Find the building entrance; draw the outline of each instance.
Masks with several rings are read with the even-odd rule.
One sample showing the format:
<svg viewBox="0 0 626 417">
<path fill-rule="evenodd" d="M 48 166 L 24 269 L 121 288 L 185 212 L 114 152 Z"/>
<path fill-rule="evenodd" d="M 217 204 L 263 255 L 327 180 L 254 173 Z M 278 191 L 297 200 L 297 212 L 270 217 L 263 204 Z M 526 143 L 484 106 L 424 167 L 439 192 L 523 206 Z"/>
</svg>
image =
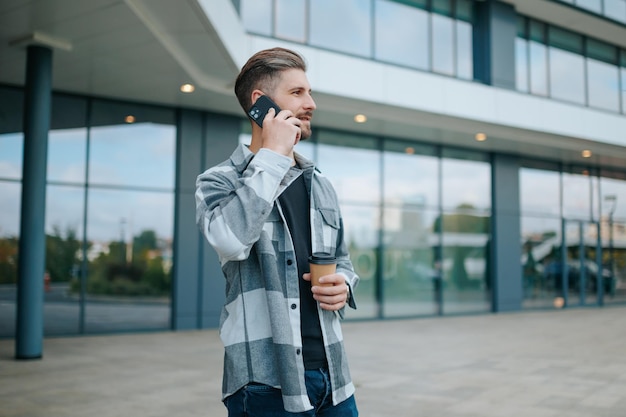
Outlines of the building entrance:
<svg viewBox="0 0 626 417">
<path fill-rule="evenodd" d="M 602 265 L 602 243 L 600 235 L 600 224 L 596 222 L 573 220 L 563 220 L 560 260 L 556 259 L 558 266 L 553 271 L 554 286 L 562 301 L 557 297 L 554 303 L 561 303 L 565 306 L 602 305 L 604 301 L 604 295 L 606 291 L 606 284 L 610 279 L 610 271 Z"/>
</svg>

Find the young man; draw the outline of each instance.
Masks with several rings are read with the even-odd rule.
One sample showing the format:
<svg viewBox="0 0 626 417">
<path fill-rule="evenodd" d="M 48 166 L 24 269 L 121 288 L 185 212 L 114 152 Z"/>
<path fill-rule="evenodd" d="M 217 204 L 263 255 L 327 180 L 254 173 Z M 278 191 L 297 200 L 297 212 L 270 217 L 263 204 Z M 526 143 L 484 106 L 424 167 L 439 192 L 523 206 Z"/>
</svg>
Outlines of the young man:
<svg viewBox="0 0 626 417">
<path fill-rule="evenodd" d="M 245 113 L 263 94 L 272 99 L 282 110 L 277 113 L 271 108 L 263 120 L 262 128 L 252 121 L 252 137 L 250 146 L 240 145 L 229 159 L 199 175 L 196 183 L 197 223 L 205 237 L 218 253 L 226 281 L 226 299 L 221 318 L 220 335 L 225 347 L 223 398 L 229 416 L 310 416 L 349 417 L 358 415 L 339 322 L 346 304 L 355 309 L 352 291 L 358 282 L 347 251 L 337 197 L 329 181 L 318 172 L 312 163 L 294 152 L 294 145 L 311 136 L 311 120 L 316 107 L 305 72 L 306 66 L 301 56 L 287 49 L 274 48 L 255 53 L 242 68 L 235 85 L 235 93 Z M 317 251 L 335 255 L 337 263 L 336 273 L 324 276 L 320 281 L 329 286 L 311 286 L 308 257 Z"/>
</svg>

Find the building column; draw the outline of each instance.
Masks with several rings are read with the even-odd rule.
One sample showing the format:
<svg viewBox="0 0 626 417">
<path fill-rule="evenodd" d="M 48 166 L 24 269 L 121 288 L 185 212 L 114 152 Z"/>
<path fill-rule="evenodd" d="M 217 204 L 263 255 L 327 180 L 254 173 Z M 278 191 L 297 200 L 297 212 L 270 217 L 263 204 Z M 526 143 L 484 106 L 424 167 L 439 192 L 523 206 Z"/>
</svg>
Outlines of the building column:
<svg viewBox="0 0 626 417">
<path fill-rule="evenodd" d="M 474 70 L 475 78 L 488 85 L 509 89 L 515 89 L 516 76 L 515 53 L 515 41 L 517 33 L 517 16 L 514 6 L 494 0 L 475 2 L 476 11 L 474 29 Z"/>
<path fill-rule="evenodd" d="M 180 110 L 178 119 L 177 136 L 176 179 L 174 238 L 174 262 L 172 304 L 172 329 L 177 330 L 208 328 L 217 328 L 225 296 L 225 284 L 218 257 L 199 231 L 195 221 L 195 182 L 198 175 L 212 166 L 227 159 L 237 145 L 241 122 L 240 118 L 202 113 L 198 111 Z"/>
<path fill-rule="evenodd" d="M 52 50 L 47 47 L 31 45 L 27 49 L 27 59 L 24 113 L 24 142 L 20 232 L 18 262 L 16 343 L 16 359 L 37 359 L 42 357 L 43 331 L 43 311 L 45 259 L 46 254 L 45 219 L 48 134 L 50 126 L 52 77 Z"/>
<path fill-rule="evenodd" d="M 492 218 L 491 222 L 492 232 L 492 241 L 490 247 L 492 294 L 492 304 L 494 312 L 517 311 L 521 309 L 523 296 L 521 257 L 522 253 L 520 225 L 519 160 L 515 157 L 500 155 L 495 155 L 492 159 Z"/>
</svg>

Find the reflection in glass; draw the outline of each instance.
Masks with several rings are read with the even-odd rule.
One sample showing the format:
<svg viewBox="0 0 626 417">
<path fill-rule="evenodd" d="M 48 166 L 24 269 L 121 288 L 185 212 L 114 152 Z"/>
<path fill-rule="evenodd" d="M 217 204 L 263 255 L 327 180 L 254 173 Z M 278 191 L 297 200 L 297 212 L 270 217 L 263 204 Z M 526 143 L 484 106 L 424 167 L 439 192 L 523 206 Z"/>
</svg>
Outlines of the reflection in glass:
<svg viewBox="0 0 626 417">
<path fill-rule="evenodd" d="M 562 173 L 562 179 L 563 183 L 562 187 L 563 197 L 563 217 L 566 219 L 571 219 L 590 220 L 591 212 L 591 202 L 592 198 L 590 186 L 590 179 L 588 174 Z"/>
<path fill-rule="evenodd" d="M 438 237 L 433 228 L 438 212 L 407 204 L 405 205 L 386 207 L 384 213 L 384 261 L 383 265 L 384 301 L 384 311 L 385 317 L 416 315 L 432 315 L 437 314 L 438 308 L 436 293 L 439 275 L 436 266 L 436 252 L 438 248 Z"/>
<path fill-rule="evenodd" d="M 622 67 L 621 69 L 620 67 L 621 83 L 621 110 L 623 114 L 626 114 L 626 67 Z M 625 56 L 624 60 L 626 60 L 626 52 L 621 53 Z"/>
<path fill-rule="evenodd" d="M 375 31 L 375 59 L 426 70 L 430 68 L 428 12 L 414 7 L 386 0 L 376 0 Z"/>
<path fill-rule="evenodd" d="M 456 20 L 456 53 L 457 77 L 470 80 L 473 79 L 473 42 L 472 25 L 467 22 Z"/>
<path fill-rule="evenodd" d="M 75 334 L 79 332 L 79 293 L 77 285 L 72 291 L 72 283 L 76 283 L 80 280 L 82 264 L 84 188 L 80 187 L 48 185 L 46 193 L 46 270 L 47 278 L 44 290 L 44 304 L 45 314 L 44 319 L 45 334 L 49 335 L 58 334 Z"/>
<path fill-rule="evenodd" d="M 454 19 L 449 17 L 431 13 L 432 23 L 432 39 L 433 71 L 448 75 L 454 75 L 454 58 L 455 48 L 453 31 L 454 29 Z"/>
<path fill-rule="evenodd" d="M 87 130 L 84 128 L 76 129 L 50 130 L 49 136 L 47 170 L 48 180 L 53 181 L 84 184 L 85 177 L 86 144 Z"/>
<path fill-rule="evenodd" d="M 263 35 L 271 35 L 272 17 L 272 0 L 241 0 L 241 16 L 243 24 L 247 31 Z"/>
<path fill-rule="evenodd" d="M 549 49 L 550 57 L 550 97 L 563 100 L 579 104 L 585 104 L 585 79 L 584 58 L 580 55 L 557 48 L 552 47 Z"/>
<path fill-rule="evenodd" d="M 601 231 L 603 250 L 602 257 L 604 268 L 610 272 L 605 279 L 605 304 L 621 304 L 626 303 L 626 182 L 623 177 L 621 179 L 615 178 L 601 177 L 602 203 Z"/>
<path fill-rule="evenodd" d="M 87 282 L 86 329 L 90 332 L 144 328 L 167 328 L 169 323 L 169 296 L 171 274 L 174 194 L 168 193 L 102 190 L 92 187 L 89 192 L 87 237 L 90 245 L 88 252 L 89 265 Z M 72 290 L 78 290 L 76 284 Z"/>
<path fill-rule="evenodd" d="M 601 5 L 602 0 L 576 0 L 576 5 L 579 7 L 584 8 L 599 14 L 602 12 L 602 3 Z"/>
<path fill-rule="evenodd" d="M 371 6 L 369 0 L 346 0 L 339 2 L 332 0 L 317 0 L 310 2 L 310 41 L 312 45 L 344 52 L 350 54 L 370 57 L 372 41 L 371 30 Z"/>
<path fill-rule="evenodd" d="M 306 42 L 306 24 L 305 20 L 307 15 L 306 10 L 306 4 L 305 0 L 276 0 L 275 8 L 275 15 L 276 19 L 274 36 L 281 38 L 301 42 Z"/>
<path fill-rule="evenodd" d="M 447 158 L 442 159 L 442 188 L 443 208 L 448 209 L 469 209 L 490 210 L 491 206 L 491 182 L 490 163 L 481 161 Z"/>
<path fill-rule="evenodd" d="M 15 133 L 0 134 L 0 179 L 21 179 L 22 174 L 23 152 L 23 133 L 19 132 Z"/>
<path fill-rule="evenodd" d="M 15 333 L 17 282 L 17 273 L 19 234 L 21 184 L 17 182 L 8 182 L 0 181 L 0 226 L 0 337 L 14 337 Z"/>
<path fill-rule="evenodd" d="M 520 202 L 521 212 L 526 215 L 531 214 L 544 214 L 560 217 L 560 172 L 527 168 L 522 168 L 519 173 L 520 193 Z"/>
<path fill-rule="evenodd" d="M 523 308 L 541 308 L 555 306 L 555 298 L 562 297 L 561 284 L 561 222 L 560 217 L 552 217 L 528 216 L 524 215 L 521 217 L 522 255 L 521 263 L 523 286 Z M 532 197 L 523 191 L 522 196 L 527 199 Z M 557 299 L 557 308 L 559 303 Z"/>
<path fill-rule="evenodd" d="M 626 23 L 626 0 L 604 0 L 604 14 L 608 17 L 614 19 L 623 23 Z"/>
<path fill-rule="evenodd" d="M 548 91 L 547 66 L 547 47 L 543 44 L 533 41 L 529 41 L 530 75 L 530 93 L 538 95 L 547 95 Z"/>
<path fill-rule="evenodd" d="M 89 183 L 124 186 L 139 186 L 166 189 L 174 189 L 175 137 L 175 126 L 149 123 L 139 123 L 137 124 L 105 126 L 92 128 L 91 135 L 89 170 Z"/>
<path fill-rule="evenodd" d="M 589 106 L 612 111 L 619 111 L 619 74 L 617 66 L 593 59 L 587 58 L 587 74 L 589 101 Z"/>
<path fill-rule="evenodd" d="M 368 204 L 363 205 L 341 204 L 341 208 L 345 230 L 345 239 L 355 271 L 361 278 L 355 292 L 355 298 L 358 310 L 346 309 L 346 318 L 370 318 L 377 317 L 379 308 L 375 298 L 376 288 L 376 280 L 378 265 L 378 249 L 377 251 L 379 224 L 379 210 L 377 206 Z"/>
<path fill-rule="evenodd" d="M 516 67 L 516 90 L 523 92 L 528 92 L 529 88 L 528 77 L 529 79 L 528 70 L 528 41 L 522 38 L 517 37 L 515 43 Z"/>
<path fill-rule="evenodd" d="M 436 220 L 435 230 L 441 229 L 442 233 L 442 256 L 441 260 L 443 297 L 443 309 L 445 313 L 455 313 L 482 312 L 489 311 L 491 304 L 490 296 L 491 292 L 491 273 L 490 248 L 491 242 L 489 230 L 490 217 L 481 212 L 469 210 L 448 211 Z"/>
<path fill-rule="evenodd" d="M 438 178 L 439 160 L 434 154 L 435 150 L 430 147 L 423 147 L 402 142 L 386 141 L 383 157 L 384 175 L 384 199 L 386 205 L 407 206 L 437 208 L 439 204 L 439 182 Z"/>
<path fill-rule="evenodd" d="M 377 142 L 374 138 L 345 134 L 340 134 L 329 132 L 320 132 L 317 153 L 317 165 L 320 170 L 333 184 L 341 202 L 351 203 L 360 202 L 377 204 L 380 200 L 380 153 L 376 148 Z"/>
</svg>

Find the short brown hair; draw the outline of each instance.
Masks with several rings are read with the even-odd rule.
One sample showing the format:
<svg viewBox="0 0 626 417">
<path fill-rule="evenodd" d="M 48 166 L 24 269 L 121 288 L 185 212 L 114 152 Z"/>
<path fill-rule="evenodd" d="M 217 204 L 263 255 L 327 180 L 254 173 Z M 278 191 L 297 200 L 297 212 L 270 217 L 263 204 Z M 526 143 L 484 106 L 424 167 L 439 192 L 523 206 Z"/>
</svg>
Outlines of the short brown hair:
<svg viewBox="0 0 626 417">
<path fill-rule="evenodd" d="M 281 72 L 290 69 L 300 69 L 306 72 L 306 64 L 302 56 L 291 50 L 279 47 L 258 51 L 251 57 L 242 68 L 236 80 L 235 87 L 235 94 L 245 113 L 252 105 L 250 97 L 253 90 L 258 89 L 269 95 L 273 92 L 278 78 Z"/>
</svg>

